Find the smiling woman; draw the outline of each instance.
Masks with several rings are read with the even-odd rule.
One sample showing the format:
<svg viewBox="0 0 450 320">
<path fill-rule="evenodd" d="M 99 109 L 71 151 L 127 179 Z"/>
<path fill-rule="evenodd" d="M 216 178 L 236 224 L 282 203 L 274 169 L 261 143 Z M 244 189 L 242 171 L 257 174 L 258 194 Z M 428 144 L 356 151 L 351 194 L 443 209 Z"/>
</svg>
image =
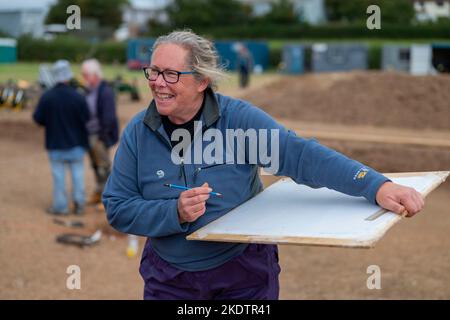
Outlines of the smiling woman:
<svg viewBox="0 0 450 320">
<path fill-rule="evenodd" d="M 119 231 L 148 237 L 141 261 L 140 272 L 145 282 L 144 298 L 152 299 L 278 299 L 280 270 L 277 245 L 187 241 L 186 236 L 228 213 L 263 191 L 258 169 L 268 167 L 270 158 L 276 159 L 275 175 L 291 177 L 295 182 L 316 188 L 325 187 L 354 196 L 363 196 L 369 201 L 399 212 L 405 208 L 413 214 L 421 210 L 423 202 L 413 189 L 396 185 L 376 171 L 312 140 L 303 139 L 279 124 L 270 116 L 248 102 L 219 94 L 213 90 L 223 73 L 217 62 L 217 54 L 211 42 L 189 31 L 176 31 L 155 41 L 149 69 L 143 70 L 154 98 L 147 109 L 134 117 L 124 131 L 115 157 L 113 169 L 102 197 L 110 224 Z M 177 140 L 171 140 L 178 129 L 184 129 L 190 143 L 175 162 L 171 155 L 177 154 Z M 219 155 L 227 155 L 227 149 L 231 159 L 243 160 L 230 163 L 221 161 Z M 213 190 L 224 195 L 223 197 L 209 197 Z M 186 160 L 189 152 L 194 155 L 194 163 Z M 195 130 L 195 123 L 199 123 L 203 137 Z M 176 185 L 186 189 L 167 188 L 163 185 Z M 224 139 L 229 133 L 235 133 L 231 139 Z M 207 150 L 207 157 L 203 157 L 203 150 Z M 362 179 L 353 179 L 356 173 Z M 366 168 L 363 176 L 361 167 Z"/>
<path fill-rule="evenodd" d="M 172 123 L 177 124 L 182 124 L 188 122 L 197 113 L 201 106 L 203 99 L 203 92 L 208 86 L 210 82 L 209 78 L 204 77 L 200 80 L 196 79 L 193 74 L 185 74 L 175 83 L 171 83 L 167 82 L 166 77 L 156 77 L 155 80 L 149 80 L 149 85 L 151 89 L 159 115 L 167 116 Z M 164 70 L 164 72 L 179 70 L 190 70 L 186 62 L 188 59 L 188 50 L 178 45 L 166 43 L 168 44 L 161 44 L 154 49 L 151 61 L 151 69 L 158 70 Z"/>
<path fill-rule="evenodd" d="M 175 124 L 182 124 L 188 122 L 200 109 L 203 99 L 203 91 L 208 87 L 215 88 L 219 80 L 224 77 L 224 73 L 218 64 L 218 55 L 211 42 L 188 31 L 180 31 L 158 38 L 153 47 L 150 67 L 143 70 L 148 81 L 159 113 L 167 117 Z"/>
</svg>

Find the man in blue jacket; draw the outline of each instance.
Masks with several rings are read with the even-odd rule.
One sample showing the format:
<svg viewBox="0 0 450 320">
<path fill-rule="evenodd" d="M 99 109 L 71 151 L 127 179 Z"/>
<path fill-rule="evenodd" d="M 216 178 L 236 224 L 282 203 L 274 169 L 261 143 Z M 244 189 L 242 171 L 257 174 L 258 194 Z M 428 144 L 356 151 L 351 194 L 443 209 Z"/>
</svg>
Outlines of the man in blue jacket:
<svg viewBox="0 0 450 320">
<path fill-rule="evenodd" d="M 154 45 L 151 63 L 144 71 L 154 98 L 147 110 L 136 115 L 124 130 L 115 158 L 113 169 L 103 194 L 103 201 L 110 224 L 119 231 L 148 237 L 142 256 L 140 271 L 145 283 L 144 299 L 277 299 L 279 291 L 279 270 L 277 246 L 273 245 L 187 241 L 186 236 L 248 200 L 263 189 L 257 167 L 267 167 L 278 175 L 291 177 L 294 181 L 314 187 L 327 187 L 354 196 L 363 196 L 369 201 L 399 213 L 406 210 L 410 216 L 421 210 L 424 204 L 421 195 L 412 189 L 395 184 L 376 171 L 312 140 L 303 139 L 283 127 L 261 110 L 247 102 L 218 94 L 213 91 L 222 73 L 217 64 L 217 54 L 211 42 L 189 31 L 180 31 L 158 38 Z M 164 187 L 164 184 L 178 184 L 192 189 L 185 191 Z M 209 195 L 212 190 L 224 194 L 222 198 Z"/>
<path fill-rule="evenodd" d="M 87 59 L 82 64 L 82 75 L 88 87 L 88 91 L 86 98 L 91 116 L 87 126 L 89 134 L 89 153 L 96 180 L 96 189 L 89 200 L 89 204 L 101 204 L 101 196 L 106 182 L 111 170 L 111 164 L 109 150 L 118 140 L 118 121 L 116 113 L 116 108 L 115 95 L 113 89 L 104 81 L 100 63 L 95 59 Z"/>
<path fill-rule="evenodd" d="M 53 65 L 52 72 L 57 83 L 54 87 L 43 94 L 39 101 L 33 116 L 35 122 L 45 127 L 45 142 L 49 157 L 53 179 L 53 206 L 48 209 L 49 213 L 60 215 L 68 215 L 68 203 L 65 184 L 65 166 L 69 167 L 72 177 L 72 188 L 74 205 L 76 214 L 82 214 L 85 206 L 84 179 L 84 156 L 88 146 L 88 136 L 86 128 L 86 124 L 89 118 L 89 111 L 83 96 L 77 93 L 75 89 L 68 84 L 73 75 L 68 62 L 64 60 L 59 60 Z"/>
</svg>

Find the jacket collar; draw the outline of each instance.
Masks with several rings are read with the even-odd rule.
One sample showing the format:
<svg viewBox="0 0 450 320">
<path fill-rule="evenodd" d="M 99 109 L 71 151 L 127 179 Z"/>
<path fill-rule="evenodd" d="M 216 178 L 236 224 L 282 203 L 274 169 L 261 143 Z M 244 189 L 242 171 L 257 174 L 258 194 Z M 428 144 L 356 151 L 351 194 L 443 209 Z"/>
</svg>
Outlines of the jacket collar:
<svg viewBox="0 0 450 320">
<path fill-rule="evenodd" d="M 204 122 L 206 127 L 209 127 L 219 119 L 220 115 L 220 110 L 218 102 L 216 96 L 213 91 L 209 86 L 204 92 L 205 96 L 204 107 L 202 114 L 202 118 Z M 157 111 L 156 104 L 153 99 L 147 110 L 143 120 L 144 124 L 154 131 L 158 130 L 162 123 L 161 116 Z"/>
</svg>

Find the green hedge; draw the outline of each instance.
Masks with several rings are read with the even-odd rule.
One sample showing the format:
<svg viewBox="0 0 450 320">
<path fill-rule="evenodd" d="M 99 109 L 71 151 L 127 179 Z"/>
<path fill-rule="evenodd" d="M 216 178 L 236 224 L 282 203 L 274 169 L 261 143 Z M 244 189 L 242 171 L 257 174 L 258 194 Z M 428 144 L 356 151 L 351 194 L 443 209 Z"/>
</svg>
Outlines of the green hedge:
<svg viewBox="0 0 450 320">
<path fill-rule="evenodd" d="M 60 59 L 65 59 L 74 62 L 80 62 L 83 60 L 94 56 L 104 63 L 112 63 L 117 62 L 122 63 L 126 62 L 126 43 L 118 42 L 105 42 L 98 44 L 91 44 L 87 41 L 79 38 L 71 37 L 59 37 L 50 41 L 39 39 L 35 39 L 29 36 L 23 36 L 18 39 L 17 49 L 18 47 L 18 61 L 54 61 Z"/>
<path fill-rule="evenodd" d="M 272 69 L 276 69 L 279 65 L 282 59 L 282 48 L 269 48 L 269 68 Z"/>
<path fill-rule="evenodd" d="M 231 26 L 223 26 L 215 28 L 201 29 L 203 28 L 192 28 L 196 32 L 213 38 L 220 39 L 242 38 L 251 39 L 275 39 L 279 38 L 286 39 L 335 39 L 344 38 L 348 39 L 357 38 L 361 38 L 406 39 L 437 38 L 446 39 L 450 39 L 450 22 L 443 22 L 438 24 L 414 25 L 396 25 L 382 24 L 380 30 L 368 30 L 365 24 L 329 24 L 321 26 L 313 26 L 300 24 L 288 25 L 253 24 L 249 25 Z M 148 35 L 154 37 L 172 31 L 167 28 L 153 28 Z"/>
<path fill-rule="evenodd" d="M 376 44 L 371 44 L 368 49 L 368 68 L 371 69 L 381 69 L 382 51 L 382 45 Z"/>
<path fill-rule="evenodd" d="M 98 60 L 104 63 L 126 63 L 127 57 L 126 58 L 127 46 L 127 42 L 116 42 L 110 41 L 102 43 L 96 47 L 96 51 L 93 54 Z"/>
</svg>

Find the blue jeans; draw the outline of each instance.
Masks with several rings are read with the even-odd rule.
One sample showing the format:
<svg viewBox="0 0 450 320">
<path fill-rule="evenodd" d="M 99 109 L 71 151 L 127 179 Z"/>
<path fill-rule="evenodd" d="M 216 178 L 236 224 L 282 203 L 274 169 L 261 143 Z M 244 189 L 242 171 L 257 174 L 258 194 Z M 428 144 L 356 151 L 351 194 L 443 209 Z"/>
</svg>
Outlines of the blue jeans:
<svg viewBox="0 0 450 320">
<path fill-rule="evenodd" d="M 84 178 L 84 160 L 85 150 L 81 147 L 77 147 L 65 150 L 48 150 L 49 157 L 53 179 L 53 210 L 63 213 L 68 213 L 68 202 L 65 183 L 66 166 L 68 167 L 72 178 L 72 198 L 76 205 L 81 207 L 85 205 Z"/>
</svg>

